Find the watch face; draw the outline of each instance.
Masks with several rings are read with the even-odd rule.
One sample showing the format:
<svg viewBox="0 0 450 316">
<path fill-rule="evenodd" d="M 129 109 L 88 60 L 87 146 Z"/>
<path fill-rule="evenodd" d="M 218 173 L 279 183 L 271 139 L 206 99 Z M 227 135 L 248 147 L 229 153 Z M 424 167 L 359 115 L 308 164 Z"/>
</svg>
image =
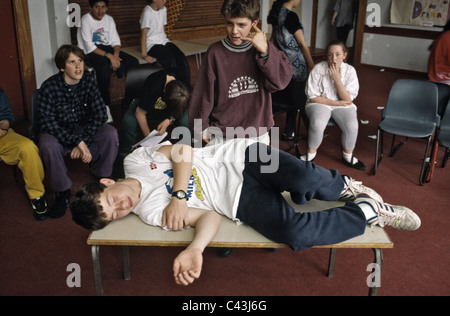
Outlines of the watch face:
<svg viewBox="0 0 450 316">
<path fill-rule="evenodd" d="M 185 192 L 181 191 L 177 191 L 176 193 L 178 198 L 181 199 L 185 198 L 186 196 Z"/>
</svg>

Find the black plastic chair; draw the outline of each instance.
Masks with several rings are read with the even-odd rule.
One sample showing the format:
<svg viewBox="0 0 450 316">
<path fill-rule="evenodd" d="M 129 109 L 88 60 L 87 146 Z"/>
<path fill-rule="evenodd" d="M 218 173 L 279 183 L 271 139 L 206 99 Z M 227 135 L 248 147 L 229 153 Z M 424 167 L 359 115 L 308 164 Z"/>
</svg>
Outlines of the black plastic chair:
<svg viewBox="0 0 450 316">
<path fill-rule="evenodd" d="M 426 163 L 429 159 L 428 155 L 431 141 L 437 126 L 439 126 L 440 118 L 438 114 L 438 87 L 433 83 L 425 80 L 405 79 L 399 79 L 393 85 L 390 91 L 386 107 L 383 113 L 382 119 L 378 127 L 377 143 L 374 170 L 373 174 L 376 174 L 377 168 L 383 157 L 383 141 L 384 131 L 393 134 L 393 138 L 390 157 L 393 157 L 398 150 L 407 142 L 408 138 L 427 138 L 427 144 L 419 180 L 420 185 L 424 185 L 424 171 Z M 406 139 L 395 147 L 395 135 L 404 136 Z M 379 154 L 380 146 L 381 144 L 381 150 Z"/>
<path fill-rule="evenodd" d="M 309 123 L 304 107 L 293 104 L 293 102 L 290 98 L 290 94 L 289 90 L 290 86 L 282 90 L 272 93 L 272 111 L 274 116 L 289 112 L 292 109 L 296 107 L 297 109 L 298 117 L 295 122 L 294 129 L 294 143 L 292 148 L 295 148 L 297 157 L 301 157 L 300 156 L 299 142 L 301 138 L 300 136 L 301 122 L 302 118 L 307 130 Z"/>
<path fill-rule="evenodd" d="M 142 97 L 144 86 L 145 81 L 148 76 L 154 73 L 163 69 L 153 64 L 141 64 L 138 66 L 134 67 L 129 70 L 126 77 L 125 92 L 125 96 L 122 102 L 122 115 L 126 112 L 133 99 L 140 98 Z"/>
</svg>

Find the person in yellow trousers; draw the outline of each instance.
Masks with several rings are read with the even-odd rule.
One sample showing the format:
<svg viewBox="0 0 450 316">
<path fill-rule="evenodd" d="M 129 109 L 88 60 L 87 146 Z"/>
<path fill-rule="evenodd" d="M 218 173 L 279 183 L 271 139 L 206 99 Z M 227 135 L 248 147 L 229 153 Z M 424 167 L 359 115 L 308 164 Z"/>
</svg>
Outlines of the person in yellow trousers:
<svg viewBox="0 0 450 316">
<path fill-rule="evenodd" d="M 7 95 L 0 86 L 0 159 L 8 165 L 17 165 L 22 172 L 25 184 L 25 188 L 28 194 L 34 213 L 35 218 L 40 221 L 47 219 L 47 203 L 44 196 L 45 190 L 43 183 L 44 175 L 44 171 L 37 146 L 28 138 L 16 133 L 12 128 L 14 121 L 14 117 Z"/>
</svg>

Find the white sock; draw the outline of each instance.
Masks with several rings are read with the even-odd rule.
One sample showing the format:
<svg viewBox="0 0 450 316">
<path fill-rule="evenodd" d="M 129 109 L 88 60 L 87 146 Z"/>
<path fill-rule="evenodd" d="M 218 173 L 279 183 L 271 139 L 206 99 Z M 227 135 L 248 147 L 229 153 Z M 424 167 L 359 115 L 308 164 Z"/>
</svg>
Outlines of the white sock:
<svg viewBox="0 0 450 316">
<path fill-rule="evenodd" d="M 357 203 L 357 205 L 360 207 L 364 214 L 366 218 L 366 221 L 369 221 L 377 217 L 378 215 L 372 207 L 371 205 L 365 202 Z"/>
<path fill-rule="evenodd" d="M 311 154 L 312 153 L 307 153 L 308 157 L 308 161 L 311 161 L 316 157 L 317 153 L 316 151 L 315 153 Z M 306 155 L 303 155 L 299 158 L 304 161 L 306 161 L 307 160 Z"/>
<path fill-rule="evenodd" d="M 353 153 L 348 154 L 348 153 L 343 152 L 343 158 L 348 162 L 352 164 L 354 164 L 358 162 L 358 159 L 355 157 L 353 157 L 353 162 L 352 159 Z"/>
</svg>

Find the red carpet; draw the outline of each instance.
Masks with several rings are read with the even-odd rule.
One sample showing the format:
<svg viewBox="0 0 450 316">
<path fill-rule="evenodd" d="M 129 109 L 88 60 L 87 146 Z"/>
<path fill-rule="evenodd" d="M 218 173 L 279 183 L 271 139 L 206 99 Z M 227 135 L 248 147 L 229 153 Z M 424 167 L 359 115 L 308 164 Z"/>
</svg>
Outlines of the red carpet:
<svg viewBox="0 0 450 316">
<path fill-rule="evenodd" d="M 422 187 L 417 185 L 425 143 L 421 140 L 411 140 L 392 158 L 385 157 L 376 176 L 369 174 L 374 162 L 376 141 L 367 136 L 375 135 L 380 116 L 379 106 L 384 106 L 392 83 L 399 78 L 411 78 L 415 76 L 362 67 L 358 69 L 361 87 L 359 96 L 356 102 L 361 120 L 370 122 L 360 126 L 359 138 L 355 155 L 367 165 L 368 171 L 362 172 L 348 168 L 341 163 L 340 131 L 338 127 L 329 128 L 329 136 L 325 138 L 315 162 L 327 168 L 335 168 L 359 180 L 382 195 L 384 200 L 392 204 L 403 204 L 415 210 L 422 219 L 422 227 L 416 232 L 402 232 L 386 228 L 394 243 L 394 248 L 385 250 L 381 284 L 380 296 L 450 295 L 450 270 L 447 266 L 450 261 L 450 235 L 447 227 L 448 221 L 450 167 L 440 168 L 444 150 L 440 147 L 437 167 L 431 182 Z M 131 280 L 125 281 L 122 277 L 122 253 L 120 247 L 100 247 L 104 295 L 213 296 L 225 295 L 240 296 L 258 296 L 337 295 L 366 296 L 368 291 L 366 280 L 370 273 L 365 269 L 373 260 L 372 250 L 338 250 L 334 279 L 327 278 L 328 249 L 312 249 L 301 252 L 284 249 L 274 252 L 262 249 L 236 249 L 230 258 L 219 258 L 213 249 L 206 249 L 204 256 L 204 266 L 201 278 L 190 287 L 177 286 L 172 279 L 172 262 L 181 248 L 134 247 L 130 249 L 131 269 Z M 12 168 L 0 162 L 0 222 L 2 228 L 0 234 L 0 295 L 95 295 L 90 247 L 85 243 L 89 233 L 72 223 L 69 211 L 62 219 L 50 219 L 41 223 L 34 220 L 28 200 L 23 192 L 15 185 L 12 175 Z M 92 180 L 85 165 L 71 162 L 72 169 L 70 173 L 74 183 L 73 192 L 81 184 Z M 71 271 L 65 271 L 70 263 L 77 263 L 81 268 L 81 288 L 69 288 L 65 282 Z M 18 124 L 16 131 L 21 132 L 26 130 L 26 122 Z M 113 113 L 117 118 L 121 114 L 116 106 Z M 305 150 L 306 144 L 302 140 L 300 149 Z M 281 124 L 284 119 L 281 115 L 276 121 Z M 386 151 L 390 139 L 386 137 Z M 281 143 L 281 147 L 286 147 L 290 144 Z"/>
</svg>

